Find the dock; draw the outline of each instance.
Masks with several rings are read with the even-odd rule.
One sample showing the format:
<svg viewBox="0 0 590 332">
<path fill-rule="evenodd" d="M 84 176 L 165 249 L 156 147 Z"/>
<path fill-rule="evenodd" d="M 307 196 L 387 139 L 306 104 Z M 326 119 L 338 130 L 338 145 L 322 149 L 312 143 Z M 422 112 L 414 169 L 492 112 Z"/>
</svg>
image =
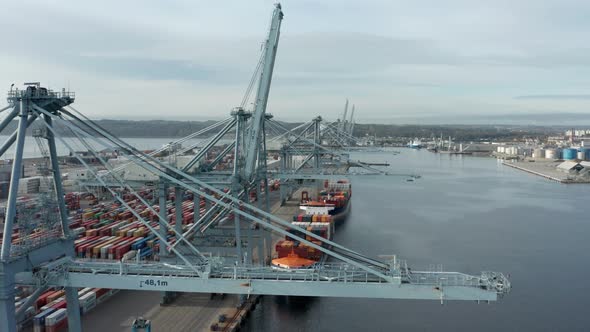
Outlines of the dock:
<svg viewBox="0 0 590 332">
<path fill-rule="evenodd" d="M 578 176 L 573 176 L 569 173 L 560 171 L 555 168 L 556 164 L 552 162 L 527 162 L 529 163 L 520 162 L 516 163 L 503 161 L 502 164 L 507 166 L 513 168 L 548 179 L 554 181 L 565 184 L 573 184 L 590 183 L 590 178 L 588 177 L 583 178 Z"/>
</svg>

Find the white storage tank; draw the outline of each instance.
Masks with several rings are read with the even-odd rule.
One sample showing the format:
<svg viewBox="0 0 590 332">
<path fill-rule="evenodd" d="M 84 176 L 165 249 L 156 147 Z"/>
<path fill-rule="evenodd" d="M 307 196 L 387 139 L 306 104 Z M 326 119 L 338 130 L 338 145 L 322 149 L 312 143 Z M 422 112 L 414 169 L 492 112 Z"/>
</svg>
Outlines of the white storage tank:
<svg viewBox="0 0 590 332">
<path fill-rule="evenodd" d="M 510 147 L 506 147 L 505 150 L 505 154 L 510 155 L 517 155 L 518 150 L 517 149 L 516 147 L 512 146 Z"/>
<path fill-rule="evenodd" d="M 546 150 L 545 151 L 545 157 L 548 159 L 559 159 L 559 151 L 556 149 L 548 149 Z"/>
<path fill-rule="evenodd" d="M 580 160 L 584 160 L 585 158 L 585 153 L 581 151 L 578 151 L 577 154 L 577 159 Z"/>
<path fill-rule="evenodd" d="M 533 150 L 533 157 L 536 158 L 545 158 L 545 150 L 541 148 L 537 148 Z"/>
</svg>

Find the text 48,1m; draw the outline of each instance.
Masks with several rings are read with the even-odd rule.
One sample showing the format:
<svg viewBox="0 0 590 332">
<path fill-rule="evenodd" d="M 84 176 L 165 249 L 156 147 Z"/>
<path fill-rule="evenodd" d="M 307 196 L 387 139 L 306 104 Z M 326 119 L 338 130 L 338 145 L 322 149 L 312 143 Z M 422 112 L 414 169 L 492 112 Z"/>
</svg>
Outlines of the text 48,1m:
<svg viewBox="0 0 590 332">
<path fill-rule="evenodd" d="M 140 287 L 167 287 L 169 282 L 165 281 L 151 279 L 146 279 L 148 280 L 140 281 Z"/>
</svg>

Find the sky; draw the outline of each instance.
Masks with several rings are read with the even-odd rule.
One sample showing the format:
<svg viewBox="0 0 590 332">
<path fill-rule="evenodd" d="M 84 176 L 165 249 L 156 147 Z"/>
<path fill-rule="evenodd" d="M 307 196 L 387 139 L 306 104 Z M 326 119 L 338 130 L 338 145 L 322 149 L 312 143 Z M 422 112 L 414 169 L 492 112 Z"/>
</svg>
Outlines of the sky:
<svg viewBox="0 0 590 332">
<path fill-rule="evenodd" d="M 497 0 L 493 1 L 447 0 L 396 1 L 392 0 L 284 0 L 282 4 L 284 16 L 267 111 L 282 121 L 307 121 L 319 114 L 332 121 L 342 114 L 346 97 L 355 104 L 357 122 L 396 123 L 405 119 L 450 118 L 536 114 L 575 113 L 588 114 L 590 110 L 590 0 Z M 38 81 L 56 90 L 64 87 L 76 92 L 75 106 L 91 118 L 196 120 L 225 118 L 240 103 L 256 66 L 269 24 L 274 2 L 263 0 L 199 1 L 195 0 L 63 1 L 0 0 L 3 40 L 0 44 L 0 85 L 8 90 L 11 84 Z"/>
</svg>

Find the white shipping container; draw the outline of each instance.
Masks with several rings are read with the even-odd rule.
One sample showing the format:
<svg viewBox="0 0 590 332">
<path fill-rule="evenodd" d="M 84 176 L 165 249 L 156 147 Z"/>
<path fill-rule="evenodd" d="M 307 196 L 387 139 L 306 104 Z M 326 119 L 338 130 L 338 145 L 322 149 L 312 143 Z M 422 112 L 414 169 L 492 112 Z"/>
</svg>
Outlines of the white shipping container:
<svg viewBox="0 0 590 332">
<path fill-rule="evenodd" d="M 51 326 L 55 325 L 63 320 L 67 318 L 67 309 L 63 308 L 57 310 L 46 318 L 45 321 L 45 325 L 47 326 Z"/>
<path fill-rule="evenodd" d="M 81 303 L 80 306 L 82 308 L 87 308 L 96 305 L 96 298 L 89 298 L 91 299 L 84 301 L 86 302 Z"/>
<path fill-rule="evenodd" d="M 87 230 L 83 227 L 79 227 L 72 230 L 72 231 L 75 236 L 82 234 Z"/>
<path fill-rule="evenodd" d="M 135 257 L 136 255 L 136 251 L 134 250 L 128 252 L 123 255 L 122 260 L 126 261 L 131 259 Z"/>
<path fill-rule="evenodd" d="M 95 299 L 91 300 L 93 301 L 89 301 L 85 302 L 82 306 L 81 304 L 80 307 L 82 310 L 82 312 L 86 312 L 90 310 L 90 309 L 95 307 L 97 303 Z"/>
<path fill-rule="evenodd" d="M 84 306 L 81 306 L 81 314 L 83 315 L 87 313 L 96 307 L 96 301 L 92 302 L 91 302 Z"/>
<path fill-rule="evenodd" d="M 81 297 L 79 299 L 80 305 L 83 305 L 84 303 L 91 302 L 95 302 L 96 300 L 96 293 L 93 291 L 92 291 L 85 294 Z"/>
<path fill-rule="evenodd" d="M 81 290 L 82 294 L 85 294 L 91 291 L 93 288 L 87 287 L 88 288 L 84 288 Z"/>
<path fill-rule="evenodd" d="M 106 246 L 105 246 L 100 249 L 100 258 L 106 259 L 107 257 L 108 259 L 108 249 L 112 247 L 113 245 L 114 244 L 110 244 Z"/>
</svg>

